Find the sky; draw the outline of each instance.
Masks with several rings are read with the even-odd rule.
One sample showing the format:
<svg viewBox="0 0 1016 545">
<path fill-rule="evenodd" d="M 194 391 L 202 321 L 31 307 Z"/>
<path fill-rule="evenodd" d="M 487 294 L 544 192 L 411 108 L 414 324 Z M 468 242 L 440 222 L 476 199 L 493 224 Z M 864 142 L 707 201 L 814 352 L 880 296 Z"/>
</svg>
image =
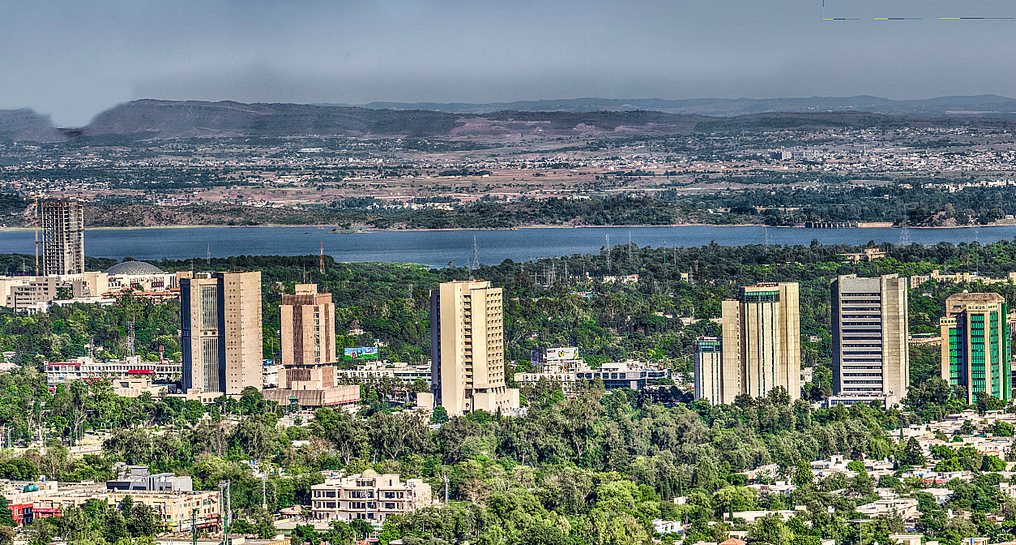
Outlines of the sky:
<svg viewBox="0 0 1016 545">
<path fill-rule="evenodd" d="M 1016 19 L 941 20 L 945 17 L 1016 17 L 1016 0 L 824 0 L 781 0 L 299 0 L 277 1 L 255 0 L 8 0 L 0 3 L 0 108 L 29 108 L 50 116 L 58 126 L 82 126 L 99 112 L 121 102 L 141 98 L 361 104 L 376 101 L 484 102 L 587 97 L 618 98 L 760 98 L 870 95 L 898 99 L 990 93 L 1016 97 Z M 876 17 L 920 17 L 914 20 L 875 21 Z M 857 20 L 823 21 L 837 16 Z"/>
</svg>

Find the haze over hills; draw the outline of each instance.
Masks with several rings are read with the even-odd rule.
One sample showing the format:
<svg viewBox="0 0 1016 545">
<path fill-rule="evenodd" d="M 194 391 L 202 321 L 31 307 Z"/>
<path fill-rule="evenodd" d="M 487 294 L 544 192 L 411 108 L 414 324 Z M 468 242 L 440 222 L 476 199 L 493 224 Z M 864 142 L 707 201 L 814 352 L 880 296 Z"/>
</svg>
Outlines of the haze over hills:
<svg viewBox="0 0 1016 545">
<path fill-rule="evenodd" d="M 15 110 L 0 110 L 0 141 L 13 140 L 23 140 L 39 142 L 57 142 L 63 140 L 64 136 L 60 132 L 52 123 L 49 117 L 38 114 L 29 109 L 19 109 Z"/>
<path fill-rule="evenodd" d="M 709 99 L 676 101 L 652 99 L 637 100 L 581 99 L 489 104 L 485 105 L 373 103 L 367 107 L 273 103 L 138 100 L 118 105 L 97 115 L 90 124 L 79 129 L 56 129 L 48 118 L 27 110 L 0 111 L 0 139 L 51 142 L 79 138 L 116 137 L 129 140 L 155 138 L 223 137 L 353 136 L 410 137 L 582 136 L 643 134 L 660 135 L 784 128 L 885 127 L 909 124 L 916 126 L 1008 126 L 1016 116 L 1016 99 L 988 95 L 973 97 L 947 97 L 915 101 L 895 101 L 873 97 L 789 99 Z"/>
<path fill-rule="evenodd" d="M 506 110 L 523 111 L 560 111 L 575 112 L 649 110 L 675 114 L 692 114 L 708 116 L 736 116 L 762 113 L 859 111 L 889 114 L 942 115 L 964 113 L 1016 114 L 1016 99 L 996 95 L 956 96 L 914 100 L 895 100 L 863 95 L 851 97 L 828 97 L 753 99 L 744 98 L 730 99 L 689 99 L 679 100 L 657 99 L 617 99 L 585 98 L 487 103 L 444 103 L 422 102 L 415 103 L 373 102 L 359 106 L 374 109 L 422 110 L 475 114 Z"/>
</svg>

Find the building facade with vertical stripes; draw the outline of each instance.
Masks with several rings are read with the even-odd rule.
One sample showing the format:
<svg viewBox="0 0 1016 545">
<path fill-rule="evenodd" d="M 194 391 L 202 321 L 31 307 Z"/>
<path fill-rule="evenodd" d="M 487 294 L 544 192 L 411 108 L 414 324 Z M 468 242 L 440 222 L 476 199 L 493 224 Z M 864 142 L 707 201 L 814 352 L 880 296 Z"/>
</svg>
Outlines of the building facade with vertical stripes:
<svg viewBox="0 0 1016 545">
<path fill-rule="evenodd" d="M 939 321 L 942 339 L 941 358 L 941 377 L 952 386 L 958 386 L 965 390 L 968 403 L 975 403 L 978 393 L 986 393 L 1006 401 L 1012 400 L 1011 354 L 1007 304 L 1003 296 L 995 293 L 958 293 L 946 298 L 946 315 Z"/>
<path fill-rule="evenodd" d="M 831 282 L 833 391 L 838 401 L 849 403 L 853 400 L 881 400 L 889 407 L 905 397 L 909 382 L 908 305 L 908 279 L 894 274 L 871 278 L 860 278 L 855 275 L 839 276 Z"/>
<path fill-rule="evenodd" d="M 181 279 L 181 335 L 183 372 L 182 381 L 185 393 L 219 392 L 226 395 L 238 395 L 248 386 L 263 390 L 262 361 L 262 317 L 261 272 L 232 272 L 201 273 L 192 278 Z"/>
<path fill-rule="evenodd" d="M 726 300 L 722 302 L 722 404 L 732 403 L 737 394 L 747 394 L 753 397 L 764 397 L 775 387 L 784 387 L 792 400 L 800 399 L 800 332 L 799 287 L 798 283 L 761 283 L 741 288 L 740 300 Z"/>
</svg>

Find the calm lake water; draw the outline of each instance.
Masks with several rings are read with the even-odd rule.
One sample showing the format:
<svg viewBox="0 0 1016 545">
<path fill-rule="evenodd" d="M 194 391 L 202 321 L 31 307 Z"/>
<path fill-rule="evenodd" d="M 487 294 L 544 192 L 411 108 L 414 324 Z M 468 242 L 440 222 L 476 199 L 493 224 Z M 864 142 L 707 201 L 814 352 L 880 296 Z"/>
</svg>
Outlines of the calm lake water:
<svg viewBox="0 0 1016 545">
<path fill-rule="evenodd" d="M 823 244 L 864 244 L 869 241 L 899 243 L 902 230 L 894 228 L 823 229 L 745 227 L 681 226 L 667 227 L 524 229 L 509 231 L 381 231 L 358 234 L 331 234 L 330 228 L 280 227 L 89 230 L 85 233 L 86 255 L 121 259 L 127 256 L 142 260 L 204 258 L 209 251 L 212 257 L 244 255 L 296 255 L 317 254 L 322 241 L 326 253 L 339 261 L 391 261 L 443 266 L 450 262 L 463 267 L 471 256 L 475 236 L 481 263 L 498 264 L 507 259 L 518 261 L 563 255 L 596 253 L 609 242 L 613 246 L 631 241 L 641 246 L 702 246 L 714 241 L 721 245 L 775 244 L 784 245 L 808 245 L 814 239 Z M 909 229 L 911 242 L 923 244 L 974 242 L 985 243 L 1016 238 L 1016 226 L 942 229 Z M 0 232 L 0 253 L 33 253 L 33 232 Z"/>
</svg>

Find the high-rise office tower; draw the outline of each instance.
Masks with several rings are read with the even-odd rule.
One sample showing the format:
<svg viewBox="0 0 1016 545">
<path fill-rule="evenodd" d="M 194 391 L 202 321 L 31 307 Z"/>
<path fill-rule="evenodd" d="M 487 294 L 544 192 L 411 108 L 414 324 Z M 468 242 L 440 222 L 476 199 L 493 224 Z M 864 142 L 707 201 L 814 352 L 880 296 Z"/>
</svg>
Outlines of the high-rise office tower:
<svg viewBox="0 0 1016 545">
<path fill-rule="evenodd" d="M 316 284 L 297 284 L 293 295 L 283 294 L 280 309 L 281 337 L 281 362 L 284 367 L 280 372 L 280 389 L 320 389 L 334 387 L 336 383 L 334 363 L 336 359 L 335 334 L 335 309 L 331 294 L 318 293 Z"/>
<path fill-rule="evenodd" d="M 298 284 L 293 295 L 283 294 L 280 308 L 281 328 L 281 364 L 286 365 L 301 365 L 330 364 L 336 361 L 334 307 L 331 294 L 317 292 L 317 284 Z"/>
<path fill-rule="evenodd" d="M 873 278 L 859 278 L 855 275 L 840 276 L 831 282 L 833 391 L 838 401 L 850 403 L 853 398 L 881 399 L 889 406 L 905 397 L 909 382 L 908 305 L 908 279 L 894 274 Z"/>
<path fill-rule="evenodd" d="M 714 404 L 725 403 L 723 394 L 722 341 L 719 337 L 699 337 L 696 341 L 694 347 L 694 400 L 705 399 Z"/>
<path fill-rule="evenodd" d="M 84 272 L 84 221 L 83 204 L 72 199 L 45 200 L 40 204 L 42 233 L 42 274 L 49 275 L 79 274 Z"/>
<path fill-rule="evenodd" d="M 1006 401 L 1012 399 L 1010 334 L 1007 319 L 1007 304 L 1001 295 L 994 293 L 958 293 L 946 298 L 946 315 L 940 321 L 942 341 L 941 350 L 941 377 L 952 386 L 960 386 L 965 389 L 968 403 L 974 403 L 977 393 L 986 393 Z"/>
<path fill-rule="evenodd" d="M 478 410 L 493 412 L 502 409 L 515 409 L 519 407 L 518 389 L 506 389 L 504 362 L 502 289 L 490 287 L 490 283 L 482 281 L 455 281 L 440 284 L 439 288 L 431 291 L 432 390 L 437 404 L 443 406 L 451 416 Z"/>
<path fill-rule="evenodd" d="M 183 361 L 183 387 L 186 392 L 220 392 L 227 395 L 239 395 L 245 387 L 251 386 L 261 390 L 263 385 L 262 370 L 262 308 L 260 272 L 229 273 L 201 273 L 192 278 L 181 279 L 181 334 Z"/>
<path fill-rule="evenodd" d="M 800 399 L 800 334 L 799 287 L 797 283 L 761 283 L 741 288 L 741 300 L 726 300 L 722 302 L 722 379 L 723 403 L 731 403 L 736 395 L 741 393 L 760 398 L 779 386 L 785 388 L 791 399 Z"/>
</svg>

